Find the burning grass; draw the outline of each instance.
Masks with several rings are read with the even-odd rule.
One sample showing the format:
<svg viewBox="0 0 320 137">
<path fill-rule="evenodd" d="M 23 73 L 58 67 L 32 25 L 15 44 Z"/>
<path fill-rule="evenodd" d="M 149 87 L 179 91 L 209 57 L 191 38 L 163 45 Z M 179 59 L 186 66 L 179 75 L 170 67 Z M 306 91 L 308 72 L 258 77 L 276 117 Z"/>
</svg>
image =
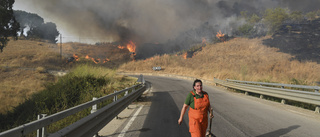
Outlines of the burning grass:
<svg viewBox="0 0 320 137">
<path fill-rule="evenodd" d="M 101 65 L 105 67 L 112 68 L 118 67 L 121 64 L 129 61 L 130 60 L 130 54 L 131 50 L 135 49 L 135 47 L 128 44 L 127 47 L 110 43 L 102 43 L 94 45 L 89 44 L 77 43 L 70 42 L 68 43 L 64 43 L 63 46 L 63 52 L 66 57 L 73 57 L 75 60 L 72 61 L 85 62 L 90 62 L 92 63 Z"/>
<path fill-rule="evenodd" d="M 161 72 L 154 72 L 157 73 L 168 73 L 196 77 L 211 80 L 215 77 L 221 79 L 225 79 L 227 78 L 232 79 L 252 81 L 274 82 L 283 83 L 300 84 L 315 85 L 315 82 L 320 81 L 320 65 L 315 62 L 300 62 L 296 60 L 292 60 L 293 56 L 285 53 L 278 52 L 278 48 L 271 48 L 262 44 L 262 40 L 267 38 L 253 39 L 237 38 L 227 42 L 208 45 L 198 52 L 192 58 L 184 59 L 180 56 L 171 55 L 155 56 L 153 60 L 142 60 L 134 62 L 130 62 L 120 66 L 119 71 L 153 72 L 151 67 L 160 66 L 165 69 Z"/>
<path fill-rule="evenodd" d="M 15 41 L 11 39 L 0 55 L 0 113 L 5 113 L 13 109 L 14 107 L 28 99 L 32 94 L 44 89 L 46 83 L 56 82 L 57 78 L 45 72 L 48 70 L 61 70 L 69 69 L 78 64 L 91 64 L 105 67 L 112 68 L 116 67 L 122 63 L 130 60 L 130 55 L 128 49 L 120 49 L 116 46 L 112 45 L 93 45 L 77 43 L 64 43 L 62 50 L 63 55 L 60 59 L 60 44 L 51 44 L 43 41 L 19 40 Z M 74 54 L 78 54 L 79 61 L 74 61 L 68 64 L 66 59 Z M 94 71 L 98 70 L 90 68 Z"/>
</svg>

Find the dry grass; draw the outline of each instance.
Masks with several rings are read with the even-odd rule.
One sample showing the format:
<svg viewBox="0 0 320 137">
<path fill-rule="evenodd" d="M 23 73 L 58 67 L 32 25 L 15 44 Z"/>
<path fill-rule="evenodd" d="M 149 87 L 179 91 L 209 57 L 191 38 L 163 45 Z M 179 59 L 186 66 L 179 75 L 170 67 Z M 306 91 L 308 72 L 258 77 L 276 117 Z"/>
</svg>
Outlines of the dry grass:
<svg viewBox="0 0 320 137">
<path fill-rule="evenodd" d="M 60 56 L 59 54 L 58 47 L 56 44 L 52 44 L 45 42 L 34 41 L 26 40 L 21 40 L 13 41 L 15 40 L 10 40 L 8 44 L 4 49 L 4 50 L 0 55 L 0 66 L 19 67 L 24 67 L 33 68 L 42 67 L 52 69 L 61 69 L 61 65 L 60 65 L 63 61 L 60 60 Z"/>
<path fill-rule="evenodd" d="M 16 41 L 10 40 L 7 46 L 1 54 L 0 52 L 0 113 L 4 113 L 23 102 L 28 98 L 34 93 L 43 89 L 44 89 L 44 84 L 48 82 L 53 82 L 57 80 L 53 76 L 43 72 L 47 69 L 53 69 L 60 68 L 59 62 L 61 63 L 59 56 L 55 50 L 55 44 L 51 44 L 44 42 L 24 40 L 20 40 Z"/>
<path fill-rule="evenodd" d="M 12 109 L 12 107 L 16 106 L 20 103 L 24 102 L 32 94 L 43 89 L 44 89 L 44 84 L 48 82 L 54 82 L 55 78 L 52 76 L 48 74 L 44 73 L 40 73 L 36 71 L 32 70 L 24 70 L 17 68 L 11 68 L 5 71 L 1 71 L 0 74 L 0 113 L 8 112 L 7 111 Z"/>
<path fill-rule="evenodd" d="M 267 38 L 253 39 L 237 38 L 224 43 L 212 44 L 205 47 L 192 58 L 184 59 L 182 56 L 170 55 L 157 56 L 152 59 L 130 62 L 120 66 L 119 71 L 153 72 L 152 67 L 157 66 L 161 66 L 165 70 L 153 73 L 168 73 L 180 75 L 196 77 L 204 79 L 211 80 L 215 77 L 221 79 L 225 79 L 227 78 L 232 79 L 254 81 L 274 82 L 283 83 L 300 84 L 315 85 L 315 82 L 320 81 L 320 65 L 315 62 L 300 62 L 292 59 L 292 56 L 288 54 L 279 52 L 277 48 L 271 48 L 262 44 L 262 40 Z"/>
<path fill-rule="evenodd" d="M 62 70 L 69 69 L 78 64 L 77 62 L 70 63 L 66 63 L 67 57 L 77 54 L 84 61 L 81 63 L 95 64 L 90 60 L 83 59 L 87 55 L 93 58 L 98 58 L 103 59 L 108 58 L 109 60 L 106 64 L 97 64 L 104 67 L 113 68 L 124 62 L 127 62 L 130 58 L 129 51 L 117 48 L 117 45 L 94 45 L 78 43 L 64 43 L 62 50 L 62 59 L 60 56 L 60 44 L 52 44 L 45 41 L 19 40 L 15 41 L 11 39 L 0 55 L 0 113 L 4 113 L 26 100 L 34 93 L 44 89 L 44 84 L 50 82 L 54 82 L 58 79 L 53 76 L 46 73 L 46 70 Z"/>
</svg>

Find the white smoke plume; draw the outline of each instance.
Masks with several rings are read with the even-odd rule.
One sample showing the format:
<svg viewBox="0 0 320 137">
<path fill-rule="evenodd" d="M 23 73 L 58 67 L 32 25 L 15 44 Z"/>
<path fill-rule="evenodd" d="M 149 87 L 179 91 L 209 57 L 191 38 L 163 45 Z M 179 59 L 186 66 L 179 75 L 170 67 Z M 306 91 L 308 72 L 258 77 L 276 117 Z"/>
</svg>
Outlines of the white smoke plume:
<svg viewBox="0 0 320 137">
<path fill-rule="evenodd" d="M 259 13 L 267 8 L 283 7 L 295 10 L 311 10 L 320 4 L 319 0 L 309 0 L 305 1 L 297 0 L 32 0 L 24 1 L 23 1 L 36 7 L 55 23 L 58 27 L 67 29 L 68 32 L 75 36 L 93 38 L 98 42 L 103 42 L 124 41 L 133 40 L 139 43 L 153 42 L 164 42 L 169 39 L 173 39 L 178 36 L 181 32 L 196 28 L 207 22 L 211 26 L 215 28 L 219 28 L 226 33 L 230 32 L 229 28 L 234 28 L 243 22 L 236 22 L 235 18 L 242 11 L 247 11 L 255 13 Z"/>
</svg>

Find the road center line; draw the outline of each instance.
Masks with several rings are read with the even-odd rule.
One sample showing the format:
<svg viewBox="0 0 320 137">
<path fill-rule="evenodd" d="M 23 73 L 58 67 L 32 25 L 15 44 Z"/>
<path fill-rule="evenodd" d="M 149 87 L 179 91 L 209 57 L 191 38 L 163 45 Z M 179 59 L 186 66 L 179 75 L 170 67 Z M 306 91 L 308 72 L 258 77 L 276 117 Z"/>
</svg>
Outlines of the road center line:
<svg viewBox="0 0 320 137">
<path fill-rule="evenodd" d="M 132 124 L 135 119 L 143 107 L 143 104 L 135 113 L 133 116 L 129 121 L 125 127 L 121 132 L 118 137 L 124 137 L 125 133 L 127 132 L 129 128 Z"/>
</svg>

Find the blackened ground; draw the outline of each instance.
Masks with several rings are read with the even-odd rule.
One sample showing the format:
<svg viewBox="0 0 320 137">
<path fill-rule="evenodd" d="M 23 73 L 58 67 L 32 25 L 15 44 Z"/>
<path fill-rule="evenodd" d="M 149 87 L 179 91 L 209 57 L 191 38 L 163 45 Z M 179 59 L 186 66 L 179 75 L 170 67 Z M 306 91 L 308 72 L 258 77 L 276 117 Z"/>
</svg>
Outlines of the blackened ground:
<svg viewBox="0 0 320 137">
<path fill-rule="evenodd" d="M 288 24 L 282 25 L 280 30 L 269 39 L 264 40 L 263 43 L 264 44 L 271 47 L 275 47 L 280 49 L 279 52 L 289 53 L 290 54 L 296 57 L 292 58 L 301 61 L 313 61 L 318 63 L 319 65 L 320 61 L 320 19 L 317 19 L 317 20 L 305 22 L 306 23 L 296 24 Z"/>
</svg>

